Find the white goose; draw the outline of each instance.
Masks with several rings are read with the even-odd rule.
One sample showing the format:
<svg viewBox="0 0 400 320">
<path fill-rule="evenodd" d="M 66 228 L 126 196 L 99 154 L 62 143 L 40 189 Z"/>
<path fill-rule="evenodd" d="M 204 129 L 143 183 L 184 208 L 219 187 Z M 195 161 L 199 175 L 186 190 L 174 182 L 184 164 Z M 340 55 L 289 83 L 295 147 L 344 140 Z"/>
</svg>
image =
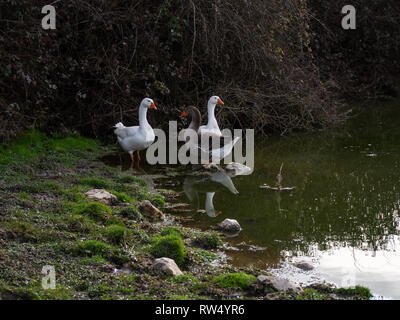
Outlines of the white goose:
<svg viewBox="0 0 400 320">
<path fill-rule="evenodd" d="M 117 136 L 118 141 L 123 150 L 129 153 L 133 164 L 133 154 L 136 150 L 139 162 L 140 160 L 140 156 L 139 151 L 147 148 L 153 143 L 155 139 L 155 135 L 153 130 L 147 120 L 147 110 L 150 108 L 157 110 L 156 106 L 153 100 L 149 98 L 144 98 L 141 102 L 139 109 L 139 126 L 132 126 L 128 127 L 124 126 L 121 122 L 117 123 L 114 127 L 115 128 L 114 132 Z"/>
<path fill-rule="evenodd" d="M 222 136 L 219 138 L 214 137 L 219 140 L 219 148 L 218 146 L 214 149 L 211 148 L 215 146 L 209 140 L 203 146 L 202 139 L 210 139 L 208 138 L 214 134 L 210 135 L 209 131 L 200 131 L 201 115 L 200 111 L 194 106 L 189 106 L 186 110 L 181 113 L 181 116 L 186 116 L 190 113 L 192 121 L 187 129 L 190 134 L 189 128 L 195 133 L 197 132 L 197 141 L 192 141 L 188 135 L 186 141 L 186 148 L 194 148 L 198 149 L 200 159 L 204 159 L 208 161 L 210 165 L 204 166 L 210 169 L 213 163 L 218 163 L 232 152 L 234 146 L 240 139 L 240 137 L 236 137 L 232 140 L 223 145 L 223 141 Z M 183 136 L 187 133 L 182 132 Z"/>
<path fill-rule="evenodd" d="M 208 121 L 207 125 L 200 126 L 198 132 L 202 134 L 206 134 L 213 135 L 222 136 L 222 134 L 219 128 L 218 123 L 215 117 L 215 108 L 217 104 L 219 104 L 223 105 L 225 103 L 217 96 L 213 96 L 209 99 L 207 108 L 208 116 Z"/>
<path fill-rule="evenodd" d="M 216 211 L 214 207 L 213 200 L 213 198 L 215 194 L 215 192 L 207 192 L 206 195 L 205 205 L 205 209 L 206 213 L 209 217 L 214 218 L 218 216 L 223 213 L 220 211 Z"/>
</svg>

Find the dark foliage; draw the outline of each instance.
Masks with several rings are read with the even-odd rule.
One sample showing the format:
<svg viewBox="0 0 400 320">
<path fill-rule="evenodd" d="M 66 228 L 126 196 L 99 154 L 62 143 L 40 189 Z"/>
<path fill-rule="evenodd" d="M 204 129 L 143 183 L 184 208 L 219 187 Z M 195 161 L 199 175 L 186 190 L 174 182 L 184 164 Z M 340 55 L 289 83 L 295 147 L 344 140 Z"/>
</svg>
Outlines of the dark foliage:
<svg viewBox="0 0 400 320">
<path fill-rule="evenodd" d="M 214 94 L 220 95 L 227 105 L 217 114 L 222 127 L 241 127 L 253 128 L 262 133 L 273 131 L 283 133 L 294 130 L 325 126 L 341 119 L 339 108 L 341 104 L 332 89 L 332 77 L 336 84 L 347 67 L 354 68 L 355 78 L 359 77 L 357 59 L 350 64 L 339 54 L 352 47 L 344 43 L 338 48 L 339 56 L 334 53 L 334 43 L 341 42 L 340 35 L 329 38 L 312 17 L 307 0 L 246 1 L 242 0 L 155 0 L 75 0 L 54 2 L 57 12 L 57 31 L 41 29 L 42 8 L 49 1 L 35 0 L 2 0 L 0 6 L 0 138 L 5 141 L 29 125 L 48 131 L 76 130 L 84 134 L 100 137 L 112 137 L 111 125 L 122 120 L 129 126 L 137 121 L 137 107 L 143 96 L 150 96 L 156 101 L 159 111 L 149 112 L 150 121 L 154 127 L 164 126 L 167 120 L 178 119 L 178 110 L 189 104 L 196 104 L 205 111 L 207 98 Z M 317 16 L 332 9 L 326 4 L 315 3 Z M 381 78 L 375 77 L 373 84 L 368 77 L 364 83 L 375 87 Z M 334 17 L 326 16 L 327 28 L 332 28 Z M 385 52 L 398 42 L 385 42 Z M 387 68 L 387 56 L 382 56 L 380 64 Z M 333 61 L 344 65 L 335 69 Z M 310 21 L 316 28 L 311 30 Z M 330 36 L 334 31 L 326 31 Z"/>
<path fill-rule="evenodd" d="M 313 50 L 323 79 L 326 81 L 330 80 L 332 87 L 340 91 L 342 95 L 358 99 L 367 97 L 372 98 L 387 96 L 397 96 L 400 90 L 400 2 L 396 0 L 390 0 L 384 1 L 380 0 L 326 1 L 309 0 L 309 4 L 313 11 L 311 20 L 312 28 L 315 32 L 312 43 Z M 357 16 L 356 30 L 343 30 L 341 26 L 341 20 L 344 15 L 341 12 L 342 6 L 352 4 L 356 9 Z"/>
</svg>

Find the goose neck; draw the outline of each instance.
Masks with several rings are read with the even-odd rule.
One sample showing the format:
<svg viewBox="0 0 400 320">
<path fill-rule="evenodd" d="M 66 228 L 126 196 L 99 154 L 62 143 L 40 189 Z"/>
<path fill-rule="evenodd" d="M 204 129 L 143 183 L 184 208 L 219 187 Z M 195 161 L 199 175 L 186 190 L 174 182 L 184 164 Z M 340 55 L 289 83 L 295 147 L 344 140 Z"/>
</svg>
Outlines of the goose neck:
<svg viewBox="0 0 400 320">
<path fill-rule="evenodd" d="M 215 110 L 216 104 L 209 102 L 208 105 L 208 123 L 212 123 L 216 122 L 215 115 Z"/>
<path fill-rule="evenodd" d="M 140 127 L 144 127 L 149 126 L 149 124 L 147 120 L 147 107 L 141 104 L 139 108 L 139 125 Z"/>
</svg>

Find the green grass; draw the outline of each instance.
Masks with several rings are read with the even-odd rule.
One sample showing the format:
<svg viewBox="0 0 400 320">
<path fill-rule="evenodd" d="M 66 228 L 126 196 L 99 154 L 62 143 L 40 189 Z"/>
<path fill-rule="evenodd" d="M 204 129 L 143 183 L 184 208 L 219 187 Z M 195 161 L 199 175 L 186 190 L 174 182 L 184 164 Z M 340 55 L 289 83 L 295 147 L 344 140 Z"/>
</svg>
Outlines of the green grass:
<svg viewBox="0 0 400 320">
<path fill-rule="evenodd" d="M 181 266 L 184 264 L 186 256 L 185 251 L 185 247 L 183 241 L 181 237 L 175 234 L 171 234 L 166 236 L 159 236 L 154 238 L 151 246 L 150 253 L 156 258 L 167 257 L 173 259 L 177 264 Z"/>
<path fill-rule="evenodd" d="M 87 217 L 77 214 L 72 214 L 65 217 L 65 222 L 68 229 L 69 230 L 75 232 L 84 233 L 88 233 L 95 230 L 96 226 L 94 225 L 92 220 Z"/>
<path fill-rule="evenodd" d="M 52 145 L 53 149 L 59 152 L 63 152 L 67 153 L 71 151 L 76 150 L 87 152 L 92 152 L 96 150 L 99 146 L 98 142 L 92 139 L 85 138 L 78 135 L 70 136 L 65 137 L 59 136 L 60 137 L 55 136 L 55 139 L 52 140 Z"/>
<path fill-rule="evenodd" d="M 132 236 L 132 232 L 128 229 L 120 225 L 111 225 L 107 227 L 106 227 L 104 231 L 105 234 L 107 238 L 110 241 L 115 244 L 120 244 L 125 242 L 129 240 Z"/>
<path fill-rule="evenodd" d="M 169 279 L 169 282 L 183 284 L 199 284 L 199 281 L 195 276 L 191 275 L 177 275 L 179 276 L 175 276 Z"/>
<path fill-rule="evenodd" d="M 360 286 L 357 285 L 357 286 L 346 288 L 339 288 L 335 290 L 337 294 L 343 295 L 346 296 L 358 296 L 363 299 L 369 299 L 373 296 L 371 292 L 368 288 Z"/>
<path fill-rule="evenodd" d="M 143 218 L 143 217 L 138 208 L 133 206 L 127 206 L 118 211 L 118 215 L 124 218 L 135 220 L 142 220 Z"/>
<path fill-rule="evenodd" d="M 118 201 L 122 203 L 130 203 L 134 202 L 134 199 L 130 196 L 124 193 L 115 191 L 111 191 L 112 194 L 116 196 Z"/>
<path fill-rule="evenodd" d="M 206 233 L 199 236 L 194 239 L 194 243 L 195 245 L 205 249 L 217 249 L 218 247 L 222 245 L 222 241 L 217 233 Z"/>
<path fill-rule="evenodd" d="M 110 188 L 111 184 L 111 183 L 108 179 L 101 177 L 86 177 L 88 178 L 83 178 L 79 180 L 80 184 L 84 185 L 97 189 L 105 189 Z"/>
<path fill-rule="evenodd" d="M 197 255 L 203 262 L 211 262 L 217 259 L 218 259 L 218 255 L 217 255 L 214 253 L 206 250 L 198 249 L 197 250 L 193 250 Z"/>
<path fill-rule="evenodd" d="M 168 296 L 167 299 L 168 300 L 191 300 L 190 297 L 189 297 L 185 295 L 180 295 L 172 294 Z"/>
<path fill-rule="evenodd" d="M 160 232 L 161 237 L 162 236 L 166 236 L 173 235 L 179 238 L 182 238 L 182 234 L 177 228 L 169 227 L 164 229 Z"/>
<path fill-rule="evenodd" d="M 257 281 L 256 277 L 252 275 L 244 273 L 245 272 L 240 272 L 236 273 L 230 273 L 222 275 L 216 276 L 214 279 L 214 281 L 219 287 L 224 288 L 239 289 L 243 289 L 243 290 L 247 289 L 253 284 Z"/>
<path fill-rule="evenodd" d="M 112 247 L 109 245 L 103 242 L 95 240 L 88 240 L 81 242 L 77 242 L 75 248 L 72 250 L 75 255 L 91 257 L 95 257 L 95 256 L 104 258 L 109 256 L 112 252 Z"/>
<path fill-rule="evenodd" d="M 72 298 L 71 294 L 71 290 L 60 285 L 56 285 L 56 289 L 43 289 L 40 282 L 30 282 L 27 287 L 17 288 L 8 288 L 0 289 L 0 294 L 2 290 L 2 293 L 6 292 L 11 294 L 20 300 L 71 300 Z"/>
<path fill-rule="evenodd" d="M 84 138 L 77 135 L 64 137 L 58 136 L 50 137 L 43 133 L 33 130 L 27 130 L 25 133 L 11 143 L 0 147 L 0 165 L 15 162 L 34 160 L 50 152 L 60 152 L 64 153 L 79 152 L 86 152 L 95 150 L 99 145 L 95 140 Z"/>
<path fill-rule="evenodd" d="M 95 202 L 91 202 L 89 203 L 77 204 L 73 210 L 73 213 L 77 215 L 83 215 L 87 216 L 96 221 L 100 221 L 105 220 L 107 215 L 111 215 L 111 209 L 106 205 L 101 203 Z"/>
<path fill-rule="evenodd" d="M 108 261 L 102 257 L 98 256 L 94 256 L 92 257 L 87 257 L 83 258 L 80 260 L 80 264 L 85 265 L 90 265 L 95 266 L 102 265 L 108 263 Z"/>
<path fill-rule="evenodd" d="M 163 196 L 159 194 L 155 194 L 154 196 L 153 194 L 150 200 L 153 205 L 160 209 L 163 209 L 165 206 L 165 201 Z"/>
<path fill-rule="evenodd" d="M 118 177 L 117 177 L 116 181 L 120 183 L 133 184 L 138 184 L 143 187 L 148 187 L 148 182 L 140 178 L 133 176 L 126 175 L 122 175 Z"/>
<path fill-rule="evenodd" d="M 326 296 L 323 294 L 319 292 L 314 289 L 310 288 L 306 288 L 301 294 L 297 295 L 296 300 L 326 300 Z"/>
<path fill-rule="evenodd" d="M 12 231 L 15 235 L 17 239 L 20 239 L 20 241 L 35 242 L 40 243 L 42 242 L 55 241 L 59 236 L 55 230 L 49 230 L 28 222 L 24 221 L 12 221 L 2 224 L 8 229 L 6 230 Z M 0 226 L 1 228 L 1 223 Z"/>
</svg>

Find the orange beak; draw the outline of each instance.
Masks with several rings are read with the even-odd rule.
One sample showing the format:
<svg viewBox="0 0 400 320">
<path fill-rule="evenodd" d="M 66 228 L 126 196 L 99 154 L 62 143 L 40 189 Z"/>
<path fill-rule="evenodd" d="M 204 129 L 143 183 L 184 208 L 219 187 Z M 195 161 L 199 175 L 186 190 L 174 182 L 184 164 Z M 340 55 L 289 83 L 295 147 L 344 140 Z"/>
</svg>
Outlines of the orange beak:
<svg viewBox="0 0 400 320">
<path fill-rule="evenodd" d="M 224 102 L 220 99 L 219 98 L 217 102 L 222 105 L 224 105 Z"/>
<path fill-rule="evenodd" d="M 154 103 L 153 101 L 151 104 L 151 108 L 157 110 L 157 108 L 155 104 Z"/>
<path fill-rule="evenodd" d="M 186 110 L 182 112 L 180 116 L 183 117 L 185 117 L 187 114 Z"/>
<path fill-rule="evenodd" d="M 220 211 L 216 211 L 215 215 L 218 216 L 223 213 Z"/>
</svg>

